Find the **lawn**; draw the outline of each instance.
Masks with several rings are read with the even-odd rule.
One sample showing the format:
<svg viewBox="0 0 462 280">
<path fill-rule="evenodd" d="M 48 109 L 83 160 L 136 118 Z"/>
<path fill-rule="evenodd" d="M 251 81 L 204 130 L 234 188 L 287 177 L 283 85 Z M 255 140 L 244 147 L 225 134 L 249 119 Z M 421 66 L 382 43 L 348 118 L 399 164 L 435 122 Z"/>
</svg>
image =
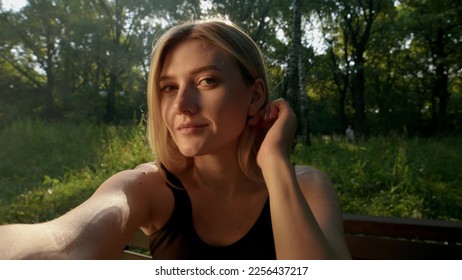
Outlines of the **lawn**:
<svg viewBox="0 0 462 280">
<path fill-rule="evenodd" d="M 21 222 L 32 223 L 48 220 L 64 213 L 87 199 L 102 182 L 115 173 L 153 159 L 146 142 L 144 125 L 140 124 L 121 126 L 100 125 L 84 123 L 79 124 L 22 120 L 0 127 L 0 214 L 0 224 Z M 451 136 L 440 138 L 427 138 L 380 137 L 351 143 L 340 137 L 313 137 L 313 146 L 296 145 L 291 158 L 295 163 L 311 165 L 329 174 L 341 199 L 344 212 L 377 215 L 453 220 L 462 220 L 462 189 L 460 185 L 462 176 L 462 136 Z"/>
<path fill-rule="evenodd" d="M 338 137 L 319 137 L 314 139 L 311 148 L 298 145 L 293 153 L 293 162 L 300 164 L 305 163 L 316 167 L 329 174 L 341 199 L 344 212 L 386 216 L 423 218 L 447 220 L 462 220 L 462 136 L 449 136 L 442 138 L 410 138 L 396 137 L 378 137 L 352 143 Z"/>
<path fill-rule="evenodd" d="M 27 120 L 16 122 L 8 126 L 3 127 L 0 133 L 0 159 L 0 214 L 0 224 L 16 222 L 39 222 L 51 219 L 66 212 L 79 204 L 89 197 L 99 185 L 113 174 L 125 169 L 133 168 L 140 163 L 154 160 L 145 141 L 145 131 L 143 125 L 115 126 L 88 124 L 54 123 Z"/>
</svg>

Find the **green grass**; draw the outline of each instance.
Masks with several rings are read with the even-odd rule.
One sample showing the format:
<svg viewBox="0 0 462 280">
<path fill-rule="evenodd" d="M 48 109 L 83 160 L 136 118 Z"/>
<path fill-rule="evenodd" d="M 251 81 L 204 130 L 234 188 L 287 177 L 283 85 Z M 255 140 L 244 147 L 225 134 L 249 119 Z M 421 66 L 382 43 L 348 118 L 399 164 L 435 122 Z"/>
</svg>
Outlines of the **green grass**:
<svg viewBox="0 0 462 280">
<path fill-rule="evenodd" d="M 145 140 L 145 131 L 143 125 L 113 126 L 89 124 L 49 123 L 41 121 L 23 120 L 1 127 L 0 135 L 0 224 L 22 222 L 26 223 L 46 221 L 64 213 L 87 199 L 101 183 L 115 173 L 153 159 Z M 298 164 L 309 164 L 326 172 L 332 179 L 342 202 L 343 212 L 391 216 L 414 217 L 449 220 L 462 220 L 462 190 L 461 183 L 462 155 L 462 136 L 452 136 L 439 139 L 407 139 L 396 137 L 370 139 L 364 142 L 349 143 L 342 138 L 328 137 L 314 137 L 312 147 L 297 145 L 291 159 Z"/>
<path fill-rule="evenodd" d="M 462 136 L 449 136 L 444 138 L 432 138 L 424 139 L 420 138 L 408 139 L 397 137 L 379 137 L 353 143 L 349 143 L 345 139 L 332 137 L 314 138 L 312 147 L 297 146 L 293 154 L 293 161 L 300 164 L 308 164 L 318 168 L 329 174 L 341 199 L 344 212 L 388 216 L 409 217 L 450 220 L 462 220 L 462 214 Z"/>
<path fill-rule="evenodd" d="M 3 128 L 0 133 L 0 159 L 0 214 L 0 224 L 18 222 L 24 222 L 28 223 L 45 221 L 61 215 L 82 202 L 90 196 L 98 186 L 113 174 L 122 170 L 134 167 L 140 163 L 153 160 L 145 140 L 145 131 L 143 125 L 131 126 L 109 126 L 89 124 L 54 123 L 27 120 L 16 122 Z"/>
</svg>

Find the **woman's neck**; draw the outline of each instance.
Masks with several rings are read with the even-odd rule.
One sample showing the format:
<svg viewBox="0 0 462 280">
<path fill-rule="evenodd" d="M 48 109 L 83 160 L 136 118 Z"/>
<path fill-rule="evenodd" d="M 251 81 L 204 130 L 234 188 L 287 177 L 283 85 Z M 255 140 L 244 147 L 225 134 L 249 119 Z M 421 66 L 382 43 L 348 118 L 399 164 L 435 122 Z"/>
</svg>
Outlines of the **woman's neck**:
<svg viewBox="0 0 462 280">
<path fill-rule="evenodd" d="M 256 183 L 246 176 L 242 170 L 239 163 L 237 153 L 229 150 L 219 154 L 210 154 L 193 158 L 192 168 L 184 175 L 185 186 L 193 188 L 197 190 L 202 190 L 215 193 L 216 195 L 231 198 L 237 193 L 240 193 L 249 189 L 249 185 L 256 185 Z"/>
<path fill-rule="evenodd" d="M 232 157 L 227 157 L 207 155 L 208 156 L 198 157 L 194 158 L 194 163 L 192 171 L 192 175 L 194 179 L 201 188 L 208 188 L 217 189 L 217 185 L 224 191 L 233 191 L 246 176 L 244 174 L 241 169 L 236 156 Z"/>
</svg>

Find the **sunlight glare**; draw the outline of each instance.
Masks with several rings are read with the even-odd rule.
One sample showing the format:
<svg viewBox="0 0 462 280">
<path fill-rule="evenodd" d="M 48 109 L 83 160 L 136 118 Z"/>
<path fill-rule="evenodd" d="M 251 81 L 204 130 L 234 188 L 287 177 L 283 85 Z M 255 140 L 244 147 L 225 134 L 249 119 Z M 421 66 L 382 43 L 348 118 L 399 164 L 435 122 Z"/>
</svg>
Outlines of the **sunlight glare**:
<svg viewBox="0 0 462 280">
<path fill-rule="evenodd" d="M 2 8 L 6 10 L 10 10 L 17 11 L 19 10 L 26 5 L 28 1 L 26 0 L 3 0 L 1 1 L 2 5 Z"/>
</svg>

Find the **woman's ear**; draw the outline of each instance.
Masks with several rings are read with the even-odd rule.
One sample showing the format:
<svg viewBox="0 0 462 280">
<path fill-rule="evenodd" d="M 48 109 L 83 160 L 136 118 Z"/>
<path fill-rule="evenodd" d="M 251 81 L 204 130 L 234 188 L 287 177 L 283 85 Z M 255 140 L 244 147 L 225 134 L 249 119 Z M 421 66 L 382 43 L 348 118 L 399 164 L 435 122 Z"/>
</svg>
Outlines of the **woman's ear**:
<svg viewBox="0 0 462 280">
<path fill-rule="evenodd" d="M 253 116 L 257 114 L 264 104 L 264 103 L 266 99 L 266 89 L 265 84 L 263 80 L 259 78 L 255 80 L 254 84 L 252 86 L 252 97 L 249 105 L 248 112 L 248 116 Z"/>
</svg>

